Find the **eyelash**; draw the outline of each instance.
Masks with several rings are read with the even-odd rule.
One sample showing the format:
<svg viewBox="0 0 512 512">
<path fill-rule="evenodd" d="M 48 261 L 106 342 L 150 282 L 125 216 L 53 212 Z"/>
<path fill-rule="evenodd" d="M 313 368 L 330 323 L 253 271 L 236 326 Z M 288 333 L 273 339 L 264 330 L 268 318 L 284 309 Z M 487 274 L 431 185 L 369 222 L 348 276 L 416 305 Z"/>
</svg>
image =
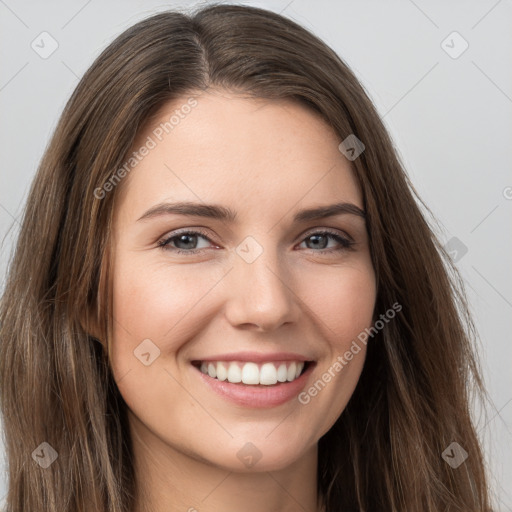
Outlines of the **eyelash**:
<svg viewBox="0 0 512 512">
<path fill-rule="evenodd" d="M 187 230 L 188 231 L 183 231 L 163 239 L 158 242 L 158 246 L 162 249 L 167 251 L 171 251 L 178 254 L 196 254 L 202 251 L 204 249 L 197 249 L 185 250 L 177 248 L 169 247 L 169 243 L 174 239 L 182 235 L 200 235 L 211 242 L 210 238 L 208 237 L 206 233 L 200 230 L 195 231 Z M 353 250 L 354 242 L 343 237 L 336 232 L 325 230 L 317 231 L 308 234 L 304 239 L 305 240 L 315 235 L 326 235 L 336 240 L 341 246 L 340 248 L 323 249 L 318 251 L 312 249 L 308 249 L 314 252 L 333 253 L 348 250 Z"/>
</svg>

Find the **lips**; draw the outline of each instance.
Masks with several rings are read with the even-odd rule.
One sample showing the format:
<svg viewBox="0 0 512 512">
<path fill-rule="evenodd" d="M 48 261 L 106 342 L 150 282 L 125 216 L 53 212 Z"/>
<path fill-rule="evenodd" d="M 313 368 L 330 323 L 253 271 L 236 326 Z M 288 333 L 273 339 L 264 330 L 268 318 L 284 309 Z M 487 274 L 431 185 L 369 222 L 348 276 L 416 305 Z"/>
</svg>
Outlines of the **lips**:
<svg viewBox="0 0 512 512">
<path fill-rule="evenodd" d="M 258 363 L 263 362 L 290 361 L 312 361 L 316 358 L 306 356 L 298 353 L 288 352 L 272 352 L 266 353 L 250 351 L 243 351 L 243 352 L 219 354 L 195 359 L 194 362 L 201 361 L 201 362 L 222 361 L 231 361 L 254 362 Z"/>
<path fill-rule="evenodd" d="M 290 382 L 287 378 L 284 382 L 278 381 L 274 384 L 247 384 L 242 381 L 233 384 L 227 380 L 222 381 L 215 377 L 211 377 L 208 372 L 201 371 L 200 367 L 206 365 L 211 366 L 210 371 L 217 372 L 217 363 L 229 364 L 234 363 L 241 372 L 240 366 L 253 365 L 261 371 L 258 377 L 265 380 L 264 369 L 265 365 L 270 363 L 276 372 L 284 361 L 265 361 L 258 364 L 254 361 L 242 361 L 238 360 L 222 361 L 209 359 L 192 361 L 194 372 L 206 387 L 222 398 L 235 405 L 247 408 L 272 408 L 292 402 L 306 386 L 316 365 L 316 361 L 300 361 L 304 366 L 299 376 L 295 377 L 297 370 L 297 361 L 285 361 L 288 378 L 288 370 L 291 374 L 295 364 L 295 374 Z M 249 377 L 254 367 L 248 366 Z"/>
</svg>

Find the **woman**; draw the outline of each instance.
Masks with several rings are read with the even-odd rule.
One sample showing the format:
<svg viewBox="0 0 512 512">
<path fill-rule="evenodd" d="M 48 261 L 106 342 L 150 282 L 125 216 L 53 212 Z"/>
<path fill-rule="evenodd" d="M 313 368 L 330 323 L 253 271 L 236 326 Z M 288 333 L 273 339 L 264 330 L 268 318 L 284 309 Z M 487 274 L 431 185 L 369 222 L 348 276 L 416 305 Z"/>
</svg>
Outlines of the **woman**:
<svg viewBox="0 0 512 512">
<path fill-rule="evenodd" d="M 120 35 L 93 63 L 68 102 L 32 185 L 0 311 L 1 401 L 9 469 L 7 512 L 27 510 L 132 512 L 173 510 L 228 511 L 485 511 L 490 510 L 483 456 L 470 415 L 469 392 L 482 387 L 472 343 L 475 334 L 459 275 L 421 213 L 411 186 L 378 114 L 352 72 L 329 47 L 294 22 L 269 11 L 245 6 L 213 5 L 190 15 L 167 11 L 141 21 Z"/>
</svg>

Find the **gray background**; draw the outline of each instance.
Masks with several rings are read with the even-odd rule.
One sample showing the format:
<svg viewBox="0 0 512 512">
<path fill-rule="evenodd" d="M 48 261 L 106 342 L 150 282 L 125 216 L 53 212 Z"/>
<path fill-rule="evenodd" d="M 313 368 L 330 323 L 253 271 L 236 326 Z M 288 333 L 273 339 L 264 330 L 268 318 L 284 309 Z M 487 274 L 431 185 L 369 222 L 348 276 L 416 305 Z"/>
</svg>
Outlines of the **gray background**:
<svg viewBox="0 0 512 512">
<path fill-rule="evenodd" d="M 481 362 L 493 405 L 487 417 L 475 414 L 492 474 L 497 511 L 512 511 L 512 385 L 510 332 L 512 325 L 512 277 L 510 273 L 512 193 L 512 0 L 434 1 L 418 0 L 354 1 L 270 0 L 241 2 L 279 12 L 306 26 L 335 49 L 354 71 L 376 105 L 397 146 L 414 185 L 442 225 L 437 232 L 443 243 L 467 248 L 467 253 L 458 252 L 457 263 L 467 285 L 469 298 L 482 341 Z M 17 222 L 42 153 L 67 100 L 82 75 L 100 51 L 126 28 L 152 13 L 177 6 L 184 9 L 198 2 L 108 1 L 90 0 L 30 1 L 0 0 L 0 48 L 1 58 L 0 91 L 0 141 L 2 158 L 0 168 L 0 293 L 3 288 L 5 269 L 19 226 Z M 30 45 L 41 44 L 41 32 L 47 31 L 58 44 L 56 52 L 44 59 Z M 5 493 L 6 474 L 0 475 L 0 500 Z M 463 38 L 447 37 L 456 30 Z M 465 41 L 470 46 L 459 56 Z M 45 40 L 45 50 L 51 48 L 49 39 Z"/>
</svg>

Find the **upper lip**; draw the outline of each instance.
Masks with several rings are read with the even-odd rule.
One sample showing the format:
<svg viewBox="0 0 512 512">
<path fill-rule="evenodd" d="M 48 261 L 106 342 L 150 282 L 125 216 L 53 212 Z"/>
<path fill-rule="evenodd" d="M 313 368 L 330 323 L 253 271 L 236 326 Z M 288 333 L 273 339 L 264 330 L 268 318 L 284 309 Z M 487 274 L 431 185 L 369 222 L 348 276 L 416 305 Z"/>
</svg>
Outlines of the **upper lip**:
<svg viewBox="0 0 512 512">
<path fill-rule="evenodd" d="M 274 352 L 270 353 L 252 352 L 245 351 L 245 352 L 218 354 L 217 355 L 193 360 L 193 362 L 234 361 L 258 362 L 285 361 L 313 361 L 313 359 L 296 353 L 286 352 Z"/>
</svg>

